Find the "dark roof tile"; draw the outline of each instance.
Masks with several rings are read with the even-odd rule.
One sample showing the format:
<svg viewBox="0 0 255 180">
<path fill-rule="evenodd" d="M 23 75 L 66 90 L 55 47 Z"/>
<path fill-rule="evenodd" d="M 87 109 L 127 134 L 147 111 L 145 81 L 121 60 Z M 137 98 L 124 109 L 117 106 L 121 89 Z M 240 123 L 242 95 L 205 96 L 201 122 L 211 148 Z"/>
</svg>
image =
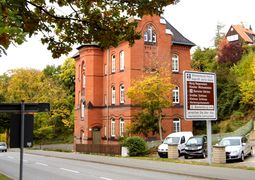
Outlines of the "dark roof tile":
<svg viewBox="0 0 255 180">
<path fill-rule="evenodd" d="M 173 44 L 183 45 L 190 46 L 196 46 L 196 44 L 195 44 L 186 38 L 175 28 L 168 22 L 165 18 L 161 17 L 162 18 L 166 21 L 166 29 L 168 29 L 173 33 L 173 37 L 172 40 Z"/>
</svg>

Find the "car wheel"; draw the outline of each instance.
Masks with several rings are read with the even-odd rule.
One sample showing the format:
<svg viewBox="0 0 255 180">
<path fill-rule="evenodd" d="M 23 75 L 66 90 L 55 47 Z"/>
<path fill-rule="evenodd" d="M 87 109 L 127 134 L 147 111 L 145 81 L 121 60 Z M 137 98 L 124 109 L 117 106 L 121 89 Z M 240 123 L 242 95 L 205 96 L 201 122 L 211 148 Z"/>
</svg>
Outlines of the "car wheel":
<svg viewBox="0 0 255 180">
<path fill-rule="evenodd" d="M 204 158 L 206 158 L 206 153 L 204 151 L 202 154 L 202 158 L 206 159 Z"/>
<path fill-rule="evenodd" d="M 244 160 L 244 153 L 242 152 L 240 159 L 241 162 L 245 161 Z"/>
<path fill-rule="evenodd" d="M 184 155 L 184 158 L 187 159 L 188 159 L 188 155 Z"/>
<path fill-rule="evenodd" d="M 182 156 L 181 155 L 180 151 L 178 149 L 178 157 Z"/>
</svg>

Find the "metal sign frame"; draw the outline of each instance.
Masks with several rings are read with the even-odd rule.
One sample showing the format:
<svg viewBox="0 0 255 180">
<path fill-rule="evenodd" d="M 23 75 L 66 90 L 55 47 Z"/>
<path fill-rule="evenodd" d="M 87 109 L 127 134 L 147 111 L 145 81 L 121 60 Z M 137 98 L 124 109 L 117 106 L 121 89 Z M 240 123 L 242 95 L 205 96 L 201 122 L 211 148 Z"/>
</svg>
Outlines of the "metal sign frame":
<svg viewBox="0 0 255 180">
<path fill-rule="evenodd" d="M 185 120 L 197 120 L 217 120 L 217 91 L 216 74 L 214 73 L 206 72 L 184 71 L 183 74 L 183 83 L 184 89 L 183 87 L 184 97 L 184 116 Z"/>
</svg>

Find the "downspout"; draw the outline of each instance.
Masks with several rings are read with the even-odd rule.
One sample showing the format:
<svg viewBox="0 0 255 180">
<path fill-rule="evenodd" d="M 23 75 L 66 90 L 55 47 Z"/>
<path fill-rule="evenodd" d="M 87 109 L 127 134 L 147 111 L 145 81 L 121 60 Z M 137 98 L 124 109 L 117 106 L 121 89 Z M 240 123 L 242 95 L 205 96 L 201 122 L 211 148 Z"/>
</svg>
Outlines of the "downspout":
<svg viewBox="0 0 255 180">
<path fill-rule="evenodd" d="M 109 143 L 110 126 L 109 119 L 109 67 L 110 53 L 108 48 L 107 51 L 107 66 L 106 64 L 107 70 L 107 87 L 106 85 L 107 91 L 107 96 L 106 94 L 107 98 L 107 104 L 106 102 L 107 108 L 107 134 L 106 132 L 107 136 L 107 143 Z"/>
</svg>

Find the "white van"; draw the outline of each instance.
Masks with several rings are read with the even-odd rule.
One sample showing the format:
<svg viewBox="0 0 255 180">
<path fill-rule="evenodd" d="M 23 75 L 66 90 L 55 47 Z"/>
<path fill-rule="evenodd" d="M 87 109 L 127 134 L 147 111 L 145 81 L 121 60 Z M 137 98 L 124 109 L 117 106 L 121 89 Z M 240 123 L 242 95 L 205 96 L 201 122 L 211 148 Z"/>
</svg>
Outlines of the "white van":
<svg viewBox="0 0 255 180">
<path fill-rule="evenodd" d="M 168 156 L 168 145 L 171 144 L 178 144 L 178 148 L 179 156 L 182 155 L 183 152 L 185 147 L 185 144 L 189 138 L 193 136 L 192 132 L 178 132 L 170 134 L 164 139 L 164 140 L 162 144 L 158 146 L 158 155 L 163 158 L 163 157 L 167 158 Z"/>
</svg>

